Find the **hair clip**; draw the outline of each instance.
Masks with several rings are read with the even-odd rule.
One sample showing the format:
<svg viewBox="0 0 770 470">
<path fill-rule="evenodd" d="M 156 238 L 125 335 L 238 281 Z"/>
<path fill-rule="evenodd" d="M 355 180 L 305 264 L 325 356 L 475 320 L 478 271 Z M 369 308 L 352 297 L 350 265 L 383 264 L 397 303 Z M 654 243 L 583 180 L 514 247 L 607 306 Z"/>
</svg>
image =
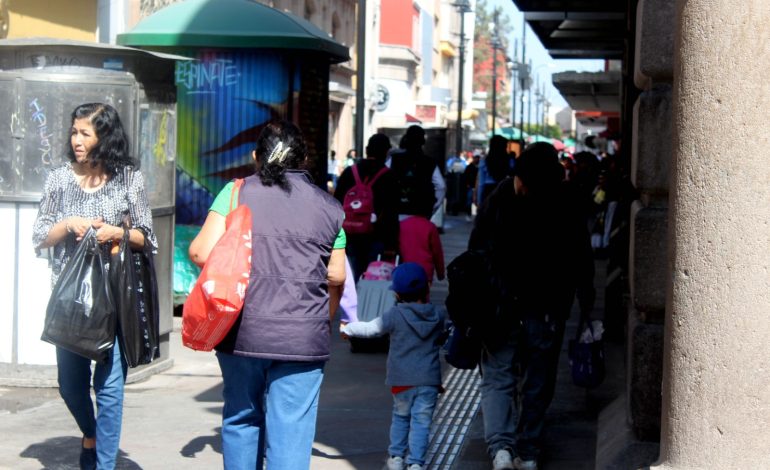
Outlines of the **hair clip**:
<svg viewBox="0 0 770 470">
<path fill-rule="evenodd" d="M 271 164 L 277 161 L 278 164 L 282 163 L 286 158 L 292 147 L 286 146 L 284 147 L 283 142 L 279 141 L 270 154 L 267 160 L 267 164 Z"/>
</svg>

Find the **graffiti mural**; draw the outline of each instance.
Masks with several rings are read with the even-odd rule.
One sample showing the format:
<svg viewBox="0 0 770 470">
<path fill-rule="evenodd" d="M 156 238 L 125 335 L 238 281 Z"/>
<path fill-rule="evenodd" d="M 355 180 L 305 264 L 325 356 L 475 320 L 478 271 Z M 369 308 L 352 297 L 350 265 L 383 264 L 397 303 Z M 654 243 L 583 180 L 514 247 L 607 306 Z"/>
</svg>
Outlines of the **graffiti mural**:
<svg viewBox="0 0 770 470">
<path fill-rule="evenodd" d="M 300 77 L 293 64 L 295 60 L 277 53 L 236 50 L 199 50 L 187 56 L 195 57 L 197 61 L 181 61 L 177 63 L 176 73 L 178 122 L 177 137 L 177 155 L 176 220 L 178 224 L 202 224 L 214 197 L 229 180 L 254 173 L 251 153 L 256 139 L 265 123 L 274 118 L 291 118 L 291 106 L 300 90 Z"/>
</svg>

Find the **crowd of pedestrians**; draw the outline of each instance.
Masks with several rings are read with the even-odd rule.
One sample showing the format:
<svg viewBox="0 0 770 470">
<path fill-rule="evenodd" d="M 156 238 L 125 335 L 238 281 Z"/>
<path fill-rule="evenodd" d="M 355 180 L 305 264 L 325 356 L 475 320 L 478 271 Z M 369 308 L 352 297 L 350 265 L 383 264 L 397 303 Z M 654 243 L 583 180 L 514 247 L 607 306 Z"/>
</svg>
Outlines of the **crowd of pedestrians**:
<svg viewBox="0 0 770 470">
<path fill-rule="evenodd" d="M 465 211 L 469 220 L 478 208 L 468 248 L 486 253 L 491 261 L 489 273 L 499 286 L 497 316 L 487 319 L 479 360 L 484 434 L 493 469 L 537 469 L 545 415 L 554 393 L 557 366 L 565 324 L 575 297 L 587 315 L 593 307 L 593 250 L 602 249 L 605 239 L 592 241 L 590 234 L 605 236 L 613 190 L 611 171 L 587 152 L 561 159 L 552 144 L 530 144 L 518 158 L 508 152 L 508 140 L 495 135 L 485 154 L 456 155 L 441 163 L 425 153 L 426 133 L 419 125 L 408 128 L 395 150 L 386 134 L 372 134 L 361 159 L 349 151 L 341 172 L 331 171 L 335 155 L 329 160 L 332 194 L 318 187 L 305 169 L 308 157 L 302 131 L 287 121 L 268 122 L 253 145 L 254 174 L 245 178 L 239 189 L 229 182 L 216 197 L 200 232 L 190 245 L 190 257 L 202 266 L 226 231 L 228 214 L 237 206 L 246 205 L 252 213 L 251 272 L 240 317 L 215 350 L 223 378 L 222 445 L 225 469 L 309 469 L 320 389 L 330 351 L 331 321 L 339 305 L 355 310 L 356 284 L 373 261 L 387 260 L 395 266 L 388 283 L 396 302 L 371 321 L 360 322 L 349 311 L 341 323 L 343 338 L 390 335 L 385 383 L 392 388 L 393 410 L 387 461 L 388 470 L 424 469 L 431 420 L 442 385 L 439 350 L 452 327 L 443 310 L 430 302 L 430 284 L 447 276 L 440 232 L 449 179 L 453 212 Z M 134 221 L 129 240 L 133 246 L 156 245 L 147 199 L 116 112 L 106 104 L 80 105 L 72 114 L 70 162 L 49 175 L 33 233 L 37 248 L 54 247 L 53 282 L 68 261 L 75 244 L 91 226 L 104 250 L 124 235 L 118 216 L 129 211 Z M 116 340 L 106 363 L 98 363 L 92 379 L 90 361 L 63 349 L 57 350 L 60 392 L 82 433 L 80 468 L 114 469 L 119 442 L 126 363 Z M 90 398 L 91 379 L 97 400 L 96 411 Z M 129 181 L 123 176 L 129 170 L 135 174 Z"/>
</svg>

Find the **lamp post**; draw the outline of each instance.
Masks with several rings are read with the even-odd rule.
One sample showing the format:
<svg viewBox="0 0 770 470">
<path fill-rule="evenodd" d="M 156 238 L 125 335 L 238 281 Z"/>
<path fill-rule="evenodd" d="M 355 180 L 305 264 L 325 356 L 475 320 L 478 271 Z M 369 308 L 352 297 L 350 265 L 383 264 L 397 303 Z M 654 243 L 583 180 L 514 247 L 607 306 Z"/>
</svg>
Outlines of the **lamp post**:
<svg viewBox="0 0 770 470">
<path fill-rule="evenodd" d="M 521 82 L 521 95 L 520 102 L 521 106 L 520 115 L 520 149 L 523 150 L 525 143 L 523 134 L 524 124 L 524 110 L 525 94 L 524 92 L 527 88 L 527 81 L 529 78 L 529 73 L 530 71 L 526 63 L 526 20 L 525 15 L 522 15 L 522 54 L 520 64 L 519 75 Z"/>
<path fill-rule="evenodd" d="M 366 29 L 366 0 L 359 0 L 357 3 L 358 12 L 357 23 L 356 52 L 357 58 L 356 69 L 356 104 L 355 127 L 355 147 L 358 155 L 363 155 L 364 140 L 365 110 L 365 85 Z"/>
<path fill-rule="evenodd" d="M 508 64 L 509 68 L 511 71 L 512 93 L 511 94 L 511 126 L 515 129 L 516 115 L 516 103 L 517 83 L 517 79 L 518 65 L 517 58 L 518 40 L 514 38 L 514 44 L 513 59 L 509 59 Z"/>
<path fill-rule="evenodd" d="M 527 124 L 528 132 L 531 133 L 532 99 L 532 88 L 531 83 L 528 89 L 527 120 Z M 529 70 L 532 70 L 532 63 L 531 58 L 528 65 Z"/>
<path fill-rule="evenodd" d="M 494 9 L 493 22 L 490 26 L 492 34 L 491 40 L 493 52 L 492 63 L 493 72 L 492 89 L 492 134 L 494 137 L 496 125 L 496 110 L 497 88 L 497 51 L 501 46 L 497 27 L 498 21 L 498 9 Z"/>
<path fill-rule="evenodd" d="M 463 133 L 462 121 L 463 99 L 465 56 L 465 26 L 464 17 L 465 13 L 472 11 L 467 0 L 463 0 L 452 5 L 458 8 L 460 16 L 460 34 L 459 57 L 458 82 L 457 124 L 456 125 L 456 139 L 455 146 L 456 150 L 455 154 L 459 156 L 462 151 Z"/>
<path fill-rule="evenodd" d="M 536 90 L 536 97 L 538 100 L 537 106 L 541 106 L 541 105 L 545 99 L 545 94 L 546 86 L 544 82 L 540 82 L 539 78 L 538 71 L 543 68 L 552 68 L 556 65 L 552 63 L 544 63 L 540 64 L 534 68 L 534 70 L 531 69 L 531 62 L 530 64 L 530 70 L 532 70 L 532 75 L 536 78 L 538 85 L 538 90 Z M 536 109 L 536 122 L 537 120 L 539 125 L 540 123 L 542 111 Z M 544 120 L 542 125 L 540 126 L 541 134 L 543 134 L 544 127 Z"/>
</svg>

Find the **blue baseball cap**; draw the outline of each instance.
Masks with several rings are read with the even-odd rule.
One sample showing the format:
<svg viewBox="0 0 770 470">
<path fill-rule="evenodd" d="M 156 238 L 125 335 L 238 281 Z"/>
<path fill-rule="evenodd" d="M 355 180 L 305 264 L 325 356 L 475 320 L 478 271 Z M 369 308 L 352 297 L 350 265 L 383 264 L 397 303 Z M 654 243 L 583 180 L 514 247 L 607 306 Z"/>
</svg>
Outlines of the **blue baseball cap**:
<svg viewBox="0 0 770 470">
<path fill-rule="evenodd" d="M 427 277 L 425 272 L 421 265 L 413 262 L 407 262 L 396 267 L 392 274 L 392 283 L 390 288 L 395 292 L 399 294 L 412 294 L 424 291 L 427 287 L 428 283 Z"/>
</svg>

